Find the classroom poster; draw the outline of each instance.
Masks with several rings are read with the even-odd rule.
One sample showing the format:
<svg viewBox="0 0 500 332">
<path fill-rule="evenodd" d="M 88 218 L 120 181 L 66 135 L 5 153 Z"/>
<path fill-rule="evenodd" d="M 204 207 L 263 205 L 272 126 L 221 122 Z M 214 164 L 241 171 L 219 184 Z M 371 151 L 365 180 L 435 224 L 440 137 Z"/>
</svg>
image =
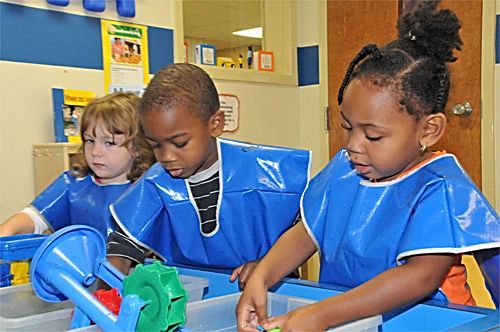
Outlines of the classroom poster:
<svg viewBox="0 0 500 332">
<path fill-rule="evenodd" d="M 114 21 L 105 20 L 101 20 L 101 27 L 104 71 L 105 79 L 105 91 L 109 93 L 120 91 L 131 91 L 141 94 L 144 88 L 149 82 L 148 46 L 147 41 L 147 27 L 139 25 Z"/>
<path fill-rule="evenodd" d="M 239 127 L 240 103 L 239 99 L 236 95 L 228 94 L 224 94 L 219 94 L 220 108 L 221 111 L 224 111 L 225 123 L 224 127 L 224 131 L 228 132 L 232 132 L 236 131 Z"/>
</svg>

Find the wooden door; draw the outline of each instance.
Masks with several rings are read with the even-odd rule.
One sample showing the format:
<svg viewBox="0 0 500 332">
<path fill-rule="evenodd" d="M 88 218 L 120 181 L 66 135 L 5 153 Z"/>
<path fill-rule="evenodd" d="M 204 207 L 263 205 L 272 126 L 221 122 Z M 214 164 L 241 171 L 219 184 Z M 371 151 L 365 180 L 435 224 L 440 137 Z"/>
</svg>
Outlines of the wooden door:
<svg viewBox="0 0 500 332">
<path fill-rule="evenodd" d="M 441 6 L 453 10 L 462 22 L 462 28 L 460 33 L 464 43 L 462 51 L 456 53 L 458 61 L 450 65 L 452 76 L 452 86 L 447 108 L 448 125 L 444 137 L 434 149 L 444 149 L 456 155 L 476 184 L 481 188 L 481 116 L 480 112 L 481 72 L 481 40 L 482 6 L 481 0 L 444 0 Z M 370 1 L 330 0 L 327 4 L 328 26 L 328 64 L 330 119 L 329 142 L 330 156 L 334 155 L 342 145 L 342 132 L 340 128 L 340 117 L 337 102 L 337 92 L 349 63 L 361 47 L 369 43 L 375 43 L 381 46 L 397 37 L 396 24 L 399 14 L 400 0 Z M 471 115 L 465 117 L 454 115 L 451 110 L 455 104 L 469 102 L 472 106 L 473 111 Z"/>
</svg>

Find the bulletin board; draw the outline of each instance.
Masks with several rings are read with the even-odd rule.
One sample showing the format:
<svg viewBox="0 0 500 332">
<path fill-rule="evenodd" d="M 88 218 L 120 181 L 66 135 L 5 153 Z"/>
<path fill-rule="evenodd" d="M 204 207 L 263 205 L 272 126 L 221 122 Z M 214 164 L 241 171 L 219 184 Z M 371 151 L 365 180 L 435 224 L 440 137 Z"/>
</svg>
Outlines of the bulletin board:
<svg viewBox="0 0 500 332">
<path fill-rule="evenodd" d="M 104 72 L 105 92 L 110 93 L 120 91 L 130 91 L 142 93 L 143 89 L 149 82 L 148 44 L 147 27 L 139 25 L 114 21 L 105 20 L 101 20 L 102 45 L 103 53 L 103 66 Z"/>
</svg>

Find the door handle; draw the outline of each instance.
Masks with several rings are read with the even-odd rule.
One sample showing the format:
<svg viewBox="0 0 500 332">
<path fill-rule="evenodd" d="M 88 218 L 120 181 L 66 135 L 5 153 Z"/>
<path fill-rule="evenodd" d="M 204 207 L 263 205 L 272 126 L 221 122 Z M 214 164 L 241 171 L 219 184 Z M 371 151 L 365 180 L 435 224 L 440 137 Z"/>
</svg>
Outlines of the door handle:
<svg viewBox="0 0 500 332">
<path fill-rule="evenodd" d="M 472 112 L 473 110 L 471 104 L 468 102 L 463 102 L 465 103 L 460 103 L 455 105 L 452 109 L 453 114 L 464 117 L 469 116 Z"/>
</svg>

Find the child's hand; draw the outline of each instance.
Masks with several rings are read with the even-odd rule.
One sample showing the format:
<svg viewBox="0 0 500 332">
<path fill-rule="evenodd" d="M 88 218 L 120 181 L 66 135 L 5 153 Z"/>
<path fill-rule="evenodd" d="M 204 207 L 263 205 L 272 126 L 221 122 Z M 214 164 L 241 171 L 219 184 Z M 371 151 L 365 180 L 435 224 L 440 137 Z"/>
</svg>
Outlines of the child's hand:
<svg viewBox="0 0 500 332">
<path fill-rule="evenodd" d="M 249 278 L 251 274 L 257 265 L 259 261 L 260 260 L 254 260 L 241 265 L 235 269 L 233 271 L 230 277 L 230 282 L 234 282 L 238 277 L 238 285 L 240 290 L 243 290 L 245 287 L 245 285 Z"/>
<path fill-rule="evenodd" d="M 294 310 L 280 316 L 269 319 L 268 323 L 263 324 L 263 328 L 268 331 L 278 327 L 280 328 L 281 332 L 296 331 L 325 331 L 328 327 L 323 323 L 319 314 L 317 304 L 312 304 Z"/>
<path fill-rule="evenodd" d="M 238 331 L 259 331 L 256 327 L 260 325 L 263 326 L 268 322 L 267 309 L 267 290 L 263 285 L 259 285 L 254 282 L 247 285 L 247 287 L 241 296 L 236 309 Z"/>
</svg>

